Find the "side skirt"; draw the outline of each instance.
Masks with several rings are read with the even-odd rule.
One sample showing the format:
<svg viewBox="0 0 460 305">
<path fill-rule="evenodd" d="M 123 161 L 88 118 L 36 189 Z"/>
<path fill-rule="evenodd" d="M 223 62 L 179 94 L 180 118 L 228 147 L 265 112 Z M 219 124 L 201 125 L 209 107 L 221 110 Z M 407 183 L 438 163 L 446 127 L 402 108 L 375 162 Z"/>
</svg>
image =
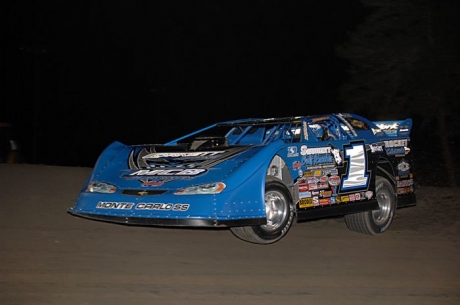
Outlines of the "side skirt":
<svg viewBox="0 0 460 305">
<path fill-rule="evenodd" d="M 371 201 L 343 203 L 333 205 L 313 207 L 306 210 L 297 210 L 297 222 L 304 221 L 314 219 L 331 217 L 336 216 L 341 216 L 347 214 L 356 213 L 366 211 L 379 209 L 379 206 L 377 200 L 369 200 Z"/>
</svg>

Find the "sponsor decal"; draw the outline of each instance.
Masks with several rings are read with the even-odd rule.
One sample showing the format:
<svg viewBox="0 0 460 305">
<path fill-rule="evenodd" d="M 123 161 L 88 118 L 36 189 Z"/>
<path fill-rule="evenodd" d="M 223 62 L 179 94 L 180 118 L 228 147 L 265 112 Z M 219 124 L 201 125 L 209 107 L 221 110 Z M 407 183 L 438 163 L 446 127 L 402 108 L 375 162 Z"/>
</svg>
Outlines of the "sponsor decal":
<svg viewBox="0 0 460 305">
<path fill-rule="evenodd" d="M 332 191 L 322 190 L 320 192 L 320 197 L 331 197 L 332 195 Z"/>
<path fill-rule="evenodd" d="M 385 146 L 385 150 L 388 155 L 403 155 L 407 154 L 410 150 L 405 147 L 409 144 L 407 139 L 400 139 L 398 140 L 391 140 L 383 141 Z"/>
<path fill-rule="evenodd" d="M 373 143 L 369 145 L 369 146 L 371 153 L 376 153 L 383 152 L 383 144 L 379 143 Z"/>
<path fill-rule="evenodd" d="M 397 134 L 397 130 L 390 129 L 392 130 L 388 129 L 386 130 L 382 130 L 387 134 L 391 135 L 395 135 Z"/>
<path fill-rule="evenodd" d="M 399 127 L 399 123 L 395 122 L 391 124 L 385 123 L 379 123 L 375 124 L 381 129 L 386 130 L 393 130 L 397 131 Z"/>
<path fill-rule="evenodd" d="M 403 180 L 397 181 L 397 187 L 401 187 L 412 186 L 413 184 L 413 179 L 406 179 L 408 180 Z"/>
<path fill-rule="evenodd" d="M 385 151 L 387 155 L 405 155 L 405 148 L 403 147 L 394 147 L 392 148 L 385 148 Z"/>
<path fill-rule="evenodd" d="M 189 152 L 167 153 L 152 153 L 142 157 L 142 159 L 152 161 L 156 161 L 157 159 L 166 158 L 181 158 L 188 157 L 186 158 L 195 157 L 200 157 L 198 158 L 207 157 L 211 157 L 225 153 L 225 151 L 203 151 L 199 152 Z"/>
<path fill-rule="evenodd" d="M 153 169 L 188 168 L 195 168 L 208 169 L 213 167 L 220 163 L 230 159 L 241 153 L 246 148 L 240 147 L 229 148 L 224 151 L 177 151 L 178 148 L 174 146 L 154 145 L 141 147 L 136 145 L 132 150 L 128 158 L 128 167 L 130 170 L 147 169 Z M 156 150 L 161 148 L 161 150 L 169 149 L 169 152 L 166 151 L 162 152 Z"/>
<path fill-rule="evenodd" d="M 324 183 L 328 182 L 328 176 L 327 175 L 323 175 L 325 176 L 322 176 L 319 178 L 319 182 Z"/>
<path fill-rule="evenodd" d="M 339 176 L 337 176 L 333 175 L 335 176 L 330 176 L 328 179 L 328 181 L 329 185 L 333 186 L 337 186 L 339 185 L 341 180 Z"/>
<path fill-rule="evenodd" d="M 297 161 L 295 161 L 294 163 L 293 161 L 292 168 L 295 170 L 301 169 L 302 165 L 301 162 Z"/>
<path fill-rule="evenodd" d="M 319 197 L 316 196 L 311 198 L 313 198 L 313 205 L 315 206 L 319 206 Z"/>
<path fill-rule="evenodd" d="M 314 176 L 321 176 L 322 174 L 322 170 L 314 170 L 313 173 Z"/>
<path fill-rule="evenodd" d="M 337 165 L 341 165 L 343 161 L 343 160 L 340 154 L 340 150 L 338 149 L 333 148 L 332 147 L 331 152 L 334 157 L 335 161 Z"/>
<path fill-rule="evenodd" d="M 410 172 L 410 166 L 408 162 L 407 163 L 404 159 L 397 165 L 398 173 L 401 176 L 407 176 Z"/>
<path fill-rule="evenodd" d="M 299 156 L 298 149 L 296 146 L 289 146 L 287 149 L 287 157 L 295 157 Z"/>
<path fill-rule="evenodd" d="M 299 192 L 299 198 L 307 198 L 312 197 L 312 196 L 311 192 L 307 191 L 308 192 Z"/>
<path fill-rule="evenodd" d="M 330 198 L 323 198 L 319 199 L 319 205 L 330 205 L 331 203 Z"/>
<path fill-rule="evenodd" d="M 143 181 L 145 182 L 140 181 L 142 182 L 142 186 L 146 187 L 153 186 L 162 186 L 164 183 L 164 181 Z"/>
<path fill-rule="evenodd" d="M 299 192 L 305 192 L 310 190 L 309 186 L 307 185 L 309 184 L 302 183 L 300 184 L 299 185 Z"/>
<path fill-rule="evenodd" d="M 136 210 L 148 210 L 169 211 L 187 211 L 191 205 L 187 204 L 177 203 L 178 204 L 166 203 L 138 203 L 135 207 Z"/>
<path fill-rule="evenodd" d="M 335 204 L 336 202 L 336 197 L 334 196 L 330 198 L 331 204 Z"/>
<path fill-rule="evenodd" d="M 349 202 L 350 200 L 349 196 L 341 196 L 340 198 L 340 202 Z"/>
<path fill-rule="evenodd" d="M 318 188 L 321 189 L 327 189 L 329 188 L 329 184 L 327 183 L 318 183 Z"/>
<path fill-rule="evenodd" d="M 308 186 L 310 191 L 311 190 L 317 190 L 318 189 L 318 185 L 316 184 L 310 184 Z"/>
<path fill-rule="evenodd" d="M 412 193 L 413 191 L 413 186 L 407 186 L 405 187 L 397 188 L 397 193 L 399 194 L 403 194 Z"/>
<path fill-rule="evenodd" d="M 315 155 L 330 154 L 331 152 L 331 147 L 327 146 L 328 147 L 320 147 L 312 148 L 308 148 L 307 145 L 303 145 L 302 144 L 300 153 L 302 156 L 311 155 Z"/>
<path fill-rule="evenodd" d="M 312 207 L 314 206 L 313 202 L 313 198 L 303 198 L 299 200 L 299 208 L 307 208 Z"/>
<path fill-rule="evenodd" d="M 318 182 L 318 178 L 314 177 L 308 177 L 307 179 L 307 183 L 312 184 L 314 184 Z"/>
<path fill-rule="evenodd" d="M 408 142 L 408 140 L 406 139 L 401 139 L 397 140 L 391 140 L 383 141 L 385 145 L 385 147 L 389 148 L 398 147 L 403 147 L 407 146 Z"/>
<path fill-rule="evenodd" d="M 134 203 L 128 202 L 98 202 L 97 206 L 96 204 L 96 209 L 107 209 L 126 210 L 130 210 L 134 205 Z"/>
<path fill-rule="evenodd" d="M 99 202 L 96 206 L 97 209 L 105 209 L 126 210 L 130 210 L 134 207 L 137 210 L 143 210 L 174 211 L 187 211 L 191 205 L 180 203 L 175 204 L 169 203 L 141 203 L 135 204 L 131 202 Z"/>
<path fill-rule="evenodd" d="M 142 170 L 138 170 L 125 176 L 131 176 L 129 177 L 138 176 L 195 176 L 203 173 L 207 171 L 206 169 L 195 168 L 191 169 L 175 168 L 169 168 L 168 169 L 164 169 Z"/>
<path fill-rule="evenodd" d="M 312 167 L 321 165 L 326 164 L 332 165 L 334 160 L 333 161 L 333 157 L 330 155 L 324 154 L 322 155 L 313 155 L 305 156 L 302 160 L 303 165 L 308 168 L 308 167 Z"/>
<path fill-rule="evenodd" d="M 145 178 L 143 179 L 139 179 L 139 181 L 143 184 L 141 185 L 145 187 L 154 186 L 162 186 L 165 182 L 172 181 L 172 179 L 162 180 L 154 180 L 149 178 Z"/>
</svg>

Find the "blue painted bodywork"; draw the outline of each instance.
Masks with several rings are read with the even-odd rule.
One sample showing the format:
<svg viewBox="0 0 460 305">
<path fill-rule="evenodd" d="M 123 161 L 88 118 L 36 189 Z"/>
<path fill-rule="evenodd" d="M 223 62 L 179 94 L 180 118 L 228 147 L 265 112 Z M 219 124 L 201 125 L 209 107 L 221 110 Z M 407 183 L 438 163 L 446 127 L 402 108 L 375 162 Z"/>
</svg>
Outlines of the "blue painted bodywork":
<svg viewBox="0 0 460 305">
<path fill-rule="evenodd" d="M 125 145 L 119 142 L 112 143 L 101 153 L 90 176 L 83 187 L 75 205 L 68 210 L 69 214 L 97 220 L 139 225 L 190 226 L 241 226 L 266 224 L 264 193 L 266 178 L 269 174 L 284 184 L 292 195 L 298 213 L 308 213 L 320 209 L 334 210 L 334 206 L 340 205 L 352 208 L 354 202 L 375 201 L 375 188 L 373 184 L 379 163 L 383 160 L 397 188 L 396 180 L 404 180 L 406 188 L 400 197 L 409 196 L 408 204 L 414 204 L 412 173 L 397 174 L 404 165 L 411 166 L 409 143 L 409 136 L 412 125 L 412 120 L 386 121 L 375 123 L 354 114 L 328 114 L 330 115 L 281 118 L 277 119 L 248 119 L 217 123 L 161 145 Z M 225 187 L 220 193 L 196 194 L 185 195 L 179 191 L 189 187 L 212 184 L 224 183 Z M 111 193 L 90 192 L 87 187 L 94 182 L 110 184 L 115 191 Z M 366 164 L 360 165 L 350 159 L 359 157 Z M 395 146 L 398 149 L 386 150 L 386 146 Z M 328 128 L 331 134 L 329 138 L 324 137 Z M 365 152 L 363 158 L 357 148 Z M 391 142 L 394 138 L 401 141 Z"/>
</svg>

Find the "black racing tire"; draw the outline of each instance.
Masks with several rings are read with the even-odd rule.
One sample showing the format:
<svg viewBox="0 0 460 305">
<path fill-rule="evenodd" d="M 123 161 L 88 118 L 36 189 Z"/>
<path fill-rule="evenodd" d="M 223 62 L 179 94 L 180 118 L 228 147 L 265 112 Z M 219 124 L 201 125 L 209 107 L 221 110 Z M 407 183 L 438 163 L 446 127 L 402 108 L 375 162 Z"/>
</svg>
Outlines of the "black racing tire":
<svg viewBox="0 0 460 305">
<path fill-rule="evenodd" d="M 376 235 L 382 233 L 388 229 L 393 220 L 397 205 L 397 196 L 391 183 L 383 177 L 377 176 L 376 179 L 376 196 L 379 206 L 378 210 L 367 211 L 354 214 L 345 215 L 345 222 L 349 230 L 371 235 Z"/>
<path fill-rule="evenodd" d="M 284 185 L 277 181 L 267 181 L 265 187 L 265 202 L 267 219 L 267 223 L 263 225 L 239 227 L 231 227 L 230 229 L 233 234 L 242 240 L 252 243 L 265 245 L 274 243 L 278 241 L 286 235 L 293 223 L 295 215 L 292 200 L 290 193 Z"/>
</svg>

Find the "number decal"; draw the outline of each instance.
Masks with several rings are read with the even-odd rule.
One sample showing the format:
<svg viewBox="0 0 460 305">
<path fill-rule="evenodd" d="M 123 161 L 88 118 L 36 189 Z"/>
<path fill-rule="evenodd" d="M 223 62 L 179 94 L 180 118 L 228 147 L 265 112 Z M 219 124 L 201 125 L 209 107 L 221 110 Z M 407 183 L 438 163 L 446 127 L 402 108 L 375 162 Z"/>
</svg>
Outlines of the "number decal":
<svg viewBox="0 0 460 305">
<path fill-rule="evenodd" d="M 348 174 L 343 178 L 341 185 L 341 190 L 358 189 L 367 187 L 369 179 L 369 175 L 367 173 L 367 164 L 366 153 L 365 149 L 364 144 L 355 144 L 350 147 L 345 148 L 345 156 L 348 160 L 348 166 L 347 170 Z"/>
</svg>

